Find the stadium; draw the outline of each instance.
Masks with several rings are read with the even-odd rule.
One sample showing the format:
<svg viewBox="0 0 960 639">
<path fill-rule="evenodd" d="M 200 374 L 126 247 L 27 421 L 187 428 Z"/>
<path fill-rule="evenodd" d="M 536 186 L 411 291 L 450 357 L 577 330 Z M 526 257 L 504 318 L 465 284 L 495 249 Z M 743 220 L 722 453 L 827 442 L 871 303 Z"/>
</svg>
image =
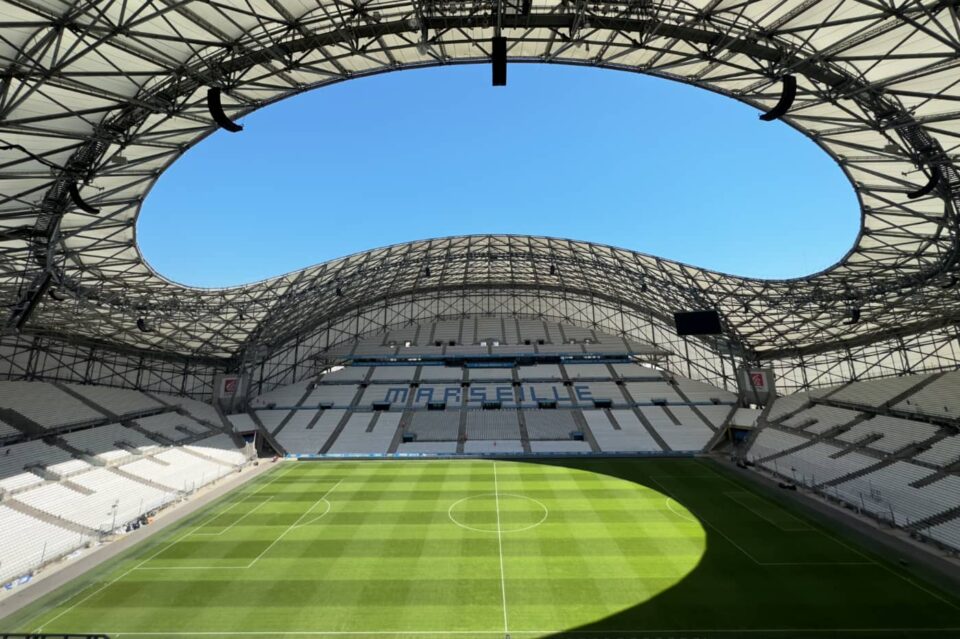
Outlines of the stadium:
<svg viewBox="0 0 960 639">
<path fill-rule="evenodd" d="M 778 0 L 587 0 L 122 1 L 0 0 L 0 295 L 6 320 L 0 350 L 0 637 L 292 637 L 461 638 L 960 637 L 960 89 L 960 5 L 956 1 Z M 700 88 L 754 109 L 760 126 L 791 127 L 813 142 L 845 175 L 859 205 L 860 229 L 850 250 L 830 268 L 794 280 L 741 277 L 602 243 L 537 235 L 473 234 L 399 241 L 242 286 L 202 288 L 176 283 L 150 266 L 137 239 L 138 217 L 155 182 L 188 151 L 214 135 L 244 136 L 243 118 L 292 96 L 375 74 L 466 63 L 490 68 L 492 86 L 508 86 L 508 68 L 552 63 L 642 74 Z"/>
</svg>

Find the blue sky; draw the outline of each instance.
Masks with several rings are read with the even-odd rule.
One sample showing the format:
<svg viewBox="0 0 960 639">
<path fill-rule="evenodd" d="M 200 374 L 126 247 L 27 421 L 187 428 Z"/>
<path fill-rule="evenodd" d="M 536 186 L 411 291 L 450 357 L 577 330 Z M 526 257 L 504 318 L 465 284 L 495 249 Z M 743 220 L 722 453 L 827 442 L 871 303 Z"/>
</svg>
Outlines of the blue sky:
<svg viewBox="0 0 960 639">
<path fill-rule="evenodd" d="M 416 239 L 471 233 L 509 233 L 559 236 L 611 244 L 740 275 L 775 278 L 802 276 L 831 265 L 851 247 L 859 225 L 857 202 L 848 181 L 832 160 L 809 140 L 783 123 L 761 123 L 755 109 L 700 89 L 641 75 L 564 66 L 511 64 L 507 88 L 492 88 L 487 65 L 405 71 L 350 81 L 291 98 L 244 118 L 245 131 L 233 135 L 220 130 L 187 152 L 160 179 L 144 204 L 138 224 L 138 239 L 149 262 L 167 278 L 198 286 L 234 285 L 261 279 L 369 248 Z"/>
</svg>

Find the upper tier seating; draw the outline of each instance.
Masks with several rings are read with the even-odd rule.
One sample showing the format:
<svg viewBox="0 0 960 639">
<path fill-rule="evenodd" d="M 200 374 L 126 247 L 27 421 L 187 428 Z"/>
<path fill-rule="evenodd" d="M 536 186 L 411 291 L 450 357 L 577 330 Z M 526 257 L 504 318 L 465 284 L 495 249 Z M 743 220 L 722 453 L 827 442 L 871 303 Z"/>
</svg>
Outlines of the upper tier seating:
<svg viewBox="0 0 960 639">
<path fill-rule="evenodd" d="M 259 410 L 255 412 L 256 416 L 267 431 L 272 433 L 282 422 L 293 414 L 299 414 L 309 412 L 304 410 Z"/>
<path fill-rule="evenodd" d="M 26 465 L 50 466 L 70 461 L 73 457 L 66 451 L 57 447 L 51 446 L 39 440 L 33 440 L 28 442 L 0 447 L 0 489 L 8 491 L 14 491 L 25 487 L 42 483 L 43 479 L 38 475 L 25 470 Z"/>
<path fill-rule="evenodd" d="M 815 405 L 797 413 L 781 422 L 785 426 L 792 428 L 802 428 L 809 433 L 820 434 L 837 427 L 851 422 L 860 416 L 859 412 L 823 405 Z M 807 425 L 811 421 L 815 422 Z"/>
<path fill-rule="evenodd" d="M 520 341 L 529 341 L 536 344 L 540 340 L 548 341 L 550 340 L 545 323 L 539 320 L 523 319 L 517 319 L 517 323 Z"/>
<path fill-rule="evenodd" d="M 463 378 L 463 368 L 458 366 L 421 366 L 420 381 L 423 382 L 437 381 L 450 382 L 460 382 Z"/>
<path fill-rule="evenodd" d="M 810 397 L 809 393 L 803 392 L 776 398 L 771 407 L 766 417 L 769 422 L 778 422 L 788 415 L 801 409 L 802 407 L 810 402 Z"/>
<path fill-rule="evenodd" d="M 215 407 L 207 403 L 187 397 L 163 395 L 158 396 L 169 405 L 177 407 L 186 412 L 196 420 L 202 420 L 213 424 L 215 428 L 220 428 L 224 427 L 224 423 Z"/>
<path fill-rule="evenodd" d="M 330 453 L 341 454 L 355 454 L 386 453 L 397 430 L 401 417 L 400 413 L 376 412 L 372 413 L 352 413 L 343 430 L 330 449 Z"/>
<path fill-rule="evenodd" d="M 171 412 L 136 418 L 135 422 L 145 430 L 159 435 L 171 441 L 176 442 L 201 434 L 208 432 L 208 428 L 194 421 L 188 417 Z"/>
<path fill-rule="evenodd" d="M 594 381 L 592 382 L 577 382 L 573 384 L 574 394 L 578 401 L 577 403 L 582 406 L 591 407 L 594 401 L 609 401 L 612 406 L 627 406 L 628 403 L 619 385 L 611 381 Z"/>
<path fill-rule="evenodd" d="M 20 431 L 0 420 L 0 442 L 20 435 Z"/>
<path fill-rule="evenodd" d="M 25 486 L 38 483 L 36 476 L 25 471 L 26 466 L 39 466 L 57 474 L 66 474 L 91 467 L 86 462 L 76 459 L 67 451 L 61 448 L 49 445 L 39 440 L 31 441 L 0 448 L 0 487 L 6 490 L 16 490 Z"/>
<path fill-rule="evenodd" d="M 477 317 L 475 328 L 476 340 L 485 341 L 495 340 L 500 342 L 504 341 L 503 323 L 500 317 Z"/>
<path fill-rule="evenodd" d="M 433 384 L 421 384 L 416 388 L 409 388 L 405 386 L 369 386 L 363 396 L 362 405 L 369 405 L 377 401 L 384 401 L 392 398 L 394 403 L 402 407 L 409 397 L 412 407 L 424 408 L 431 403 L 445 403 L 448 408 L 459 407 L 466 392 L 469 401 L 478 402 L 483 400 L 475 398 L 481 393 L 483 385 L 477 384 L 473 385 L 467 390 L 457 383 Z M 502 385 L 506 391 L 506 396 L 512 397 L 512 387 Z M 493 398 L 496 392 L 491 392 L 489 397 Z M 486 400 L 486 395 L 482 395 L 482 399 Z"/>
<path fill-rule="evenodd" d="M 877 407 L 882 406 L 897 396 L 916 386 L 931 375 L 911 375 L 909 376 L 888 378 L 858 382 L 854 382 L 829 395 L 830 399 L 864 406 Z"/>
<path fill-rule="evenodd" d="M 660 406 L 650 406 L 639 409 L 672 451 L 701 451 L 713 435 L 713 431 L 686 407 L 678 407 L 676 412 L 670 409 L 681 423 L 680 425 L 675 424 Z M 679 410 L 686 408 L 686 412 Z"/>
<path fill-rule="evenodd" d="M 346 412 L 345 410 L 331 409 L 323 411 L 310 429 L 309 424 L 316 416 L 316 411 L 299 410 L 276 436 L 278 443 L 291 453 L 317 453 L 324 445 Z"/>
<path fill-rule="evenodd" d="M 562 377 L 559 366 L 552 364 L 540 364 L 531 366 L 521 366 L 516 369 L 519 380 L 561 381 Z"/>
<path fill-rule="evenodd" d="M 370 378 L 369 382 L 395 382 L 408 383 L 413 380 L 417 370 L 417 366 L 384 366 L 382 365 L 375 368 Z"/>
<path fill-rule="evenodd" d="M 340 369 L 331 371 L 322 376 L 321 383 L 351 383 L 353 384 L 364 381 L 373 367 L 361 365 L 344 367 Z"/>
<path fill-rule="evenodd" d="M 912 394 L 904 400 L 896 404 L 893 408 L 904 411 L 936 417 L 960 420 L 960 370 L 947 373 Z"/>
<path fill-rule="evenodd" d="M 654 380 L 664 380 L 663 374 L 658 370 L 636 363 L 614 363 L 612 366 L 617 375 L 622 379 L 627 380 L 633 379 Z"/>
<path fill-rule="evenodd" d="M 249 414 L 245 413 L 239 413 L 226 416 L 231 424 L 235 432 L 243 433 L 257 430 L 257 425 Z"/>
<path fill-rule="evenodd" d="M 730 414 L 733 408 L 731 405 L 723 404 L 721 405 L 708 405 L 698 406 L 698 409 L 714 427 L 720 427 Z"/>
<path fill-rule="evenodd" d="M 417 324 L 409 324 L 409 325 L 391 330 L 385 339 L 385 343 L 396 343 L 401 345 L 408 341 L 415 341 L 420 331 L 420 326 Z"/>
<path fill-rule="evenodd" d="M 738 408 L 734 414 L 730 422 L 732 426 L 743 428 L 755 428 L 762 411 L 758 409 Z M 729 408 L 728 406 L 720 407 L 707 407 L 700 407 L 700 411 L 716 426 L 720 426 L 722 422 L 715 421 L 716 418 L 711 414 L 711 409 L 724 408 Z"/>
<path fill-rule="evenodd" d="M 609 412 L 616 421 L 619 429 L 615 428 L 613 423 L 607 415 L 607 411 L 599 410 L 584 410 L 583 415 L 600 449 L 605 452 L 662 452 L 662 448 L 653 438 L 631 410 L 614 410 Z"/>
<path fill-rule="evenodd" d="M 564 365 L 568 376 L 571 380 L 584 379 L 592 379 L 603 380 L 612 378 L 610 370 L 606 364 L 568 364 Z"/>
<path fill-rule="evenodd" d="M 938 466 L 946 466 L 960 462 L 960 435 L 952 435 L 934 443 L 929 449 L 916 456 L 916 460 Z"/>
<path fill-rule="evenodd" d="M 460 343 L 461 320 L 446 320 L 436 322 L 432 340 L 444 344 L 451 342 Z"/>
<path fill-rule="evenodd" d="M 510 383 L 513 379 L 514 368 L 498 367 L 469 367 L 467 369 L 470 381 L 494 381 Z"/>
<path fill-rule="evenodd" d="M 165 406 L 156 400 L 138 391 L 125 389 L 101 386 L 70 384 L 66 384 L 65 386 L 80 395 L 112 414 L 121 417 L 161 409 Z"/>
<path fill-rule="evenodd" d="M 737 401 L 736 394 L 706 383 L 678 377 L 675 381 L 677 386 L 683 394 L 693 403 L 732 403 Z"/>
<path fill-rule="evenodd" d="M 312 383 L 311 380 L 300 380 L 302 381 L 290 385 L 280 386 L 255 398 L 251 403 L 251 407 L 256 408 L 265 407 L 273 404 L 278 408 L 291 408 L 297 406 L 306 393 L 307 386 Z"/>
<path fill-rule="evenodd" d="M 525 383 L 520 386 L 520 396 L 521 406 L 536 408 L 540 402 L 554 402 L 558 404 L 573 405 L 574 401 L 571 397 L 567 387 L 558 382 L 541 382 L 537 383 Z"/>
<path fill-rule="evenodd" d="M 303 407 L 316 407 L 322 404 L 338 408 L 346 408 L 350 406 L 360 386 L 349 384 L 326 384 L 322 383 L 317 385 L 303 403 Z M 379 386 L 372 386 L 368 388 L 368 392 L 375 388 L 379 389 L 386 388 Z"/>
<path fill-rule="evenodd" d="M 52 384 L 33 382 L 8 381 L 0 383 L 0 407 L 13 410 L 45 428 L 55 428 L 103 420 L 106 416 L 96 411 Z"/>
<path fill-rule="evenodd" d="M 927 440 L 937 434 L 940 428 L 925 423 L 879 415 L 859 423 L 849 430 L 838 435 L 837 439 L 848 442 L 854 443 L 872 435 L 879 434 L 882 438 L 869 444 L 871 448 L 888 453 L 893 453 L 909 445 L 914 444 Z"/>
<path fill-rule="evenodd" d="M 63 435 L 62 438 L 71 446 L 98 458 L 105 462 L 113 462 L 132 455 L 132 452 L 119 447 L 120 442 L 144 452 L 158 447 L 158 444 L 137 431 L 118 424 L 109 424 L 104 426 L 78 431 Z"/>
<path fill-rule="evenodd" d="M 764 428 L 759 431 L 755 440 L 749 451 L 748 457 L 755 461 L 794 447 L 808 444 L 810 440 L 804 437 L 784 432 L 780 430 L 772 428 Z"/>
<path fill-rule="evenodd" d="M 679 396 L 671 385 L 664 381 L 659 382 L 653 381 L 647 382 L 627 382 L 625 386 L 633 400 L 638 403 L 650 403 L 656 400 L 664 400 L 669 403 L 685 403 L 685 401 Z"/>
</svg>

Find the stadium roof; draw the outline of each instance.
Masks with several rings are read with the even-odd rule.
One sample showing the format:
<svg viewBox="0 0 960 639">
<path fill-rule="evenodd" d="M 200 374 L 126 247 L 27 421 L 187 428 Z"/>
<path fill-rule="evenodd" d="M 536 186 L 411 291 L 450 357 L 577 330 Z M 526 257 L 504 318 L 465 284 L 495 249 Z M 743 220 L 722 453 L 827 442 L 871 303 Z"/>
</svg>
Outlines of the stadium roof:
<svg viewBox="0 0 960 639">
<path fill-rule="evenodd" d="M 329 1 L 238 0 L 77 3 L 46 0 L 2 0 L 0 17 L 0 298 L 9 310 L 7 327 L 177 354 L 230 358 L 252 345 L 272 344 L 362 304 L 403 294 L 513 289 L 602 297 L 665 316 L 677 309 L 718 307 L 731 342 L 762 357 L 822 350 L 945 325 L 959 318 L 957 205 L 960 114 L 960 18 L 957 1 L 882 2 L 849 0 L 551 2 Z M 188 288 L 161 277 L 144 260 L 136 244 L 135 223 L 144 198 L 162 170 L 215 129 L 207 89 L 221 89 L 226 114 L 233 119 L 298 92 L 363 75 L 428 65 L 489 61 L 491 39 L 498 29 L 507 40 L 511 61 L 578 64 L 646 73 L 714 90 L 767 111 L 787 96 L 790 78 L 796 78 L 796 100 L 782 119 L 812 138 L 841 165 L 859 195 L 863 226 L 854 247 L 837 265 L 821 273 L 790 281 L 766 281 L 726 275 L 621 249 L 565 240 L 496 236 L 447 238 L 377 249 L 246 286 L 220 290 Z M 907 196 L 929 183 L 921 197 Z"/>
</svg>

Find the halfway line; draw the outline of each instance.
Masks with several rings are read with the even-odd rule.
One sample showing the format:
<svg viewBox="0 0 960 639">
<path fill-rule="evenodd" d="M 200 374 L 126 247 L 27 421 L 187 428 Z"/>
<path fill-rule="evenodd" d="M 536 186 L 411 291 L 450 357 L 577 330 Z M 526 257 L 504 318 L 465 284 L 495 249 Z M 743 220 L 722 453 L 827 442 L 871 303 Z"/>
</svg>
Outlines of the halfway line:
<svg viewBox="0 0 960 639">
<path fill-rule="evenodd" d="M 497 520 L 497 531 L 499 558 L 502 602 L 504 629 L 505 635 L 509 635 L 507 603 L 505 587 L 505 578 L 502 545 L 502 533 L 501 520 L 499 506 L 499 497 L 497 471 L 496 463 L 494 460 L 493 465 L 495 489 L 495 504 Z"/>
</svg>

